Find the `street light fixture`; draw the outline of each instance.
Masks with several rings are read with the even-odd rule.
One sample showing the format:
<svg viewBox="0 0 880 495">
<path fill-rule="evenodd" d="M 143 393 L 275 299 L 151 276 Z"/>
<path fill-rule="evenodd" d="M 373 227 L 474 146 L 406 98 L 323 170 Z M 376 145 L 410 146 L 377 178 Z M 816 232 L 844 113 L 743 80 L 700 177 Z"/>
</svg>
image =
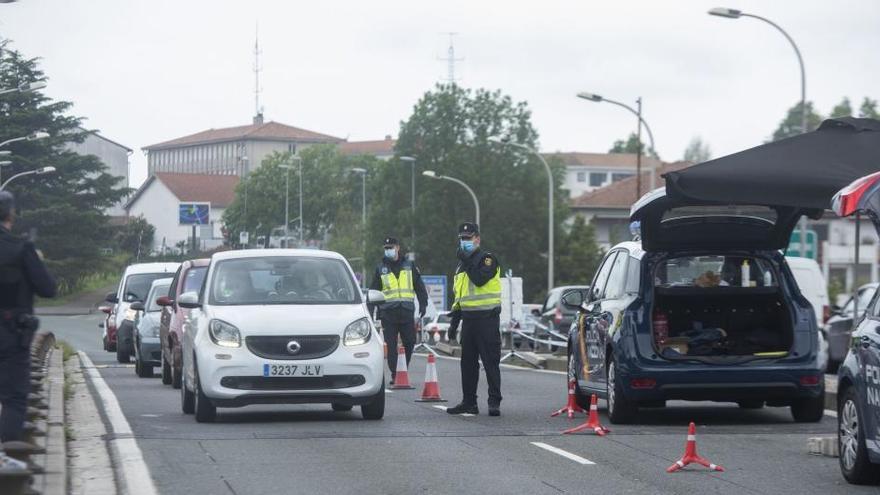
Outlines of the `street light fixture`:
<svg viewBox="0 0 880 495">
<path fill-rule="evenodd" d="M 474 203 L 475 211 L 475 221 L 478 226 L 480 226 L 480 206 L 477 197 L 472 189 L 467 184 L 460 180 L 452 177 L 437 174 L 435 171 L 431 170 L 422 171 L 422 175 L 434 179 L 451 181 L 464 187 L 471 196 Z"/>
<path fill-rule="evenodd" d="M 606 102 L 623 108 L 631 112 L 637 117 L 639 125 L 637 133 L 637 137 L 639 148 L 639 152 L 637 155 L 637 171 L 636 176 L 637 188 L 636 201 L 641 195 L 641 127 L 644 126 L 648 133 L 651 149 L 656 152 L 655 144 L 653 134 L 647 122 L 642 118 L 641 111 L 641 97 L 637 98 L 637 109 L 634 109 L 628 105 L 618 101 L 606 98 L 597 94 L 586 92 L 578 92 L 577 97 L 588 101 L 597 102 Z M 655 185 L 655 169 L 652 165 L 650 169 L 650 176 L 651 190 Z"/>
<path fill-rule="evenodd" d="M 22 93 L 34 91 L 45 88 L 47 86 L 46 82 L 42 81 L 35 81 L 37 82 L 23 83 L 18 86 L 18 87 L 0 90 L 0 95 L 2 95 L 14 92 L 20 92 Z"/>
<path fill-rule="evenodd" d="M 29 135 L 11 139 L 1 142 L 0 143 L 0 148 L 12 143 L 22 141 L 32 141 L 49 137 L 48 133 L 44 131 L 37 131 Z"/>
<path fill-rule="evenodd" d="M 4 182 L 0 186 L 0 190 L 4 190 L 9 183 L 17 178 L 28 175 L 42 175 L 55 172 L 56 168 L 52 166 L 48 166 L 33 170 L 27 171 L 16 174 L 11 177 Z"/>
<path fill-rule="evenodd" d="M 366 178 L 368 174 L 367 170 L 363 168 L 352 168 L 350 171 L 361 176 L 362 180 L 362 257 L 362 282 L 366 288 L 368 282 L 366 279 L 367 275 L 366 268 L 366 237 L 367 225 L 366 202 Z"/>
<path fill-rule="evenodd" d="M 742 17 L 747 17 L 756 19 L 764 22 L 770 25 L 777 30 L 786 38 L 793 48 L 799 64 L 801 84 L 801 132 L 806 134 L 807 130 L 806 85 L 804 61 L 797 45 L 791 36 L 780 26 L 774 22 L 761 16 L 747 13 L 734 9 L 719 7 L 709 9 L 708 14 L 715 16 L 732 19 L 738 19 Z M 801 240 L 800 256 L 806 256 L 807 221 L 805 215 L 800 222 L 800 233 Z"/>
<path fill-rule="evenodd" d="M 412 171 L 411 180 L 411 232 L 410 255 L 412 261 L 414 261 L 416 256 L 415 245 L 415 224 L 416 206 L 415 183 L 415 170 L 416 158 L 409 156 L 401 156 L 399 160 L 406 163 L 410 163 Z"/>
<path fill-rule="evenodd" d="M 504 146 L 510 146 L 520 149 L 537 157 L 543 165 L 547 174 L 548 182 L 548 280 L 548 293 L 554 286 L 554 234 L 555 230 L 554 219 L 554 189 L 555 183 L 552 170 L 543 156 L 536 150 L 526 145 L 495 137 L 489 137 L 489 142 Z"/>
</svg>

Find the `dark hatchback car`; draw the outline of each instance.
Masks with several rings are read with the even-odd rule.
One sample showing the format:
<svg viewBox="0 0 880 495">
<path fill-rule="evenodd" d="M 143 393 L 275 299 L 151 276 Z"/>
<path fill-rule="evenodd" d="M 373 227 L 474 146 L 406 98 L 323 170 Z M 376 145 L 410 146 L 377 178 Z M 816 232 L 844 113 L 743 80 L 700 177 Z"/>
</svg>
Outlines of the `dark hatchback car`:
<svg viewBox="0 0 880 495">
<path fill-rule="evenodd" d="M 814 422 L 822 419 L 824 404 L 824 380 L 819 365 L 816 321 L 811 304 L 802 296 L 780 250 L 787 245 L 790 233 L 803 211 L 779 207 L 676 204 L 661 189 L 645 195 L 632 209 L 633 220 L 640 222 L 641 242 L 621 242 L 607 253 L 588 291 L 574 290 L 563 295 L 563 303 L 580 311 L 569 332 L 569 371 L 576 380 L 578 400 L 585 405 L 591 393 L 607 399 L 609 419 L 615 424 L 636 421 L 639 407 L 662 407 L 667 400 L 704 400 L 739 403 L 740 407 L 789 406 L 796 422 Z"/>
<path fill-rule="evenodd" d="M 880 482 L 880 291 L 876 291 L 863 313 L 861 307 L 857 310 L 862 316 L 851 336 L 848 352 L 838 371 L 838 428 L 839 462 L 842 473 L 847 481 L 858 484 L 875 484 Z M 833 202 L 833 208 L 839 216 L 844 217 L 861 212 L 869 217 L 880 235 L 880 172 L 858 180 L 837 194 Z"/>
<path fill-rule="evenodd" d="M 587 290 L 590 286 L 561 286 L 552 288 L 548 293 L 540 310 L 535 310 L 535 316 L 540 317 L 542 323 L 555 330 L 563 332 L 570 327 L 576 316 L 577 310 L 573 309 L 562 304 L 561 298 L 564 293 L 574 289 Z"/>
</svg>

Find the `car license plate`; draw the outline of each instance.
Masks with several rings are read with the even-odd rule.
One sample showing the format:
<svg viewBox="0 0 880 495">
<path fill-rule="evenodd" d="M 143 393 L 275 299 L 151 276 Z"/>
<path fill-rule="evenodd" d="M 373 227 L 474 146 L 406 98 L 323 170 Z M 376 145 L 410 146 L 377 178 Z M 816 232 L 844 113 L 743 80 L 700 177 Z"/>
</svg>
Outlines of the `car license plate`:
<svg viewBox="0 0 880 495">
<path fill-rule="evenodd" d="M 323 377 L 323 365 L 307 364 L 264 364 L 263 369 L 263 377 Z"/>
</svg>

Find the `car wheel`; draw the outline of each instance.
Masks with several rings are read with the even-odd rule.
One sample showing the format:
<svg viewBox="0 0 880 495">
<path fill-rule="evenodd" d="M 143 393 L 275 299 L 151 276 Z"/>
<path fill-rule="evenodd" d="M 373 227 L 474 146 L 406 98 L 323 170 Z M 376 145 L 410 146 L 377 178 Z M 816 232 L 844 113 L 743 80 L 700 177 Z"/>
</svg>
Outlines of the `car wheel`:
<svg viewBox="0 0 880 495">
<path fill-rule="evenodd" d="M 181 388 L 183 372 L 182 356 L 179 362 L 174 357 L 174 350 L 173 346 L 171 350 L 172 356 L 172 362 L 170 363 L 172 379 L 172 388 L 178 389 Z"/>
<path fill-rule="evenodd" d="M 135 366 L 136 372 L 138 377 L 143 378 L 150 378 L 154 376 L 154 371 L 153 366 L 144 364 L 141 359 L 137 359 Z"/>
<path fill-rule="evenodd" d="M 844 394 L 838 410 L 838 428 L 839 462 L 842 474 L 847 481 L 854 484 L 875 484 L 880 482 L 880 469 L 869 460 L 864 431 L 864 423 L 859 414 L 855 387 L 848 387 Z"/>
<path fill-rule="evenodd" d="M 618 379 L 617 372 L 618 367 L 615 359 L 608 365 L 607 376 L 607 395 L 608 413 L 609 421 L 614 424 L 628 424 L 634 421 L 638 411 L 638 407 L 626 398 L 623 393 L 623 388 L 621 383 Z"/>
<path fill-rule="evenodd" d="M 838 361 L 834 360 L 829 357 L 826 368 L 826 373 L 835 374 L 836 374 L 841 363 Z"/>
<path fill-rule="evenodd" d="M 193 414 L 195 409 L 194 406 L 195 398 L 193 392 L 189 391 L 188 385 L 185 374 L 181 373 L 182 377 L 181 388 L 180 386 L 181 394 L 181 409 L 184 414 Z"/>
<path fill-rule="evenodd" d="M 737 403 L 740 409 L 749 409 L 754 410 L 763 408 L 765 404 L 764 401 L 758 400 L 746 400 L 742 401 L 738 401 Z"/>
<path fill-rule="evenodd" d="M 169 364 L 165 358 L 165 354 L 163 350 L 161 353 L 160 351 L 161 361 L 161 380 L 164 385 L 168 385 L 172 383 L 172 379 L 171 368 Z"/>
<path fill-rule="evenodd" d="M 347 412 L 352 410 L 353 409 L 352 405 L 341 404 L 337 403 L 331 403 L 332 410 L 336 412 Z"/>
<path fill-rule="evenodd" d="M 109 351 L 109 347 L 108 340 L 106 336 L 105 335 L 102 339 L 104 352 L 105 351 Z"/>
<path fill-rule="evenodd" d="M 824 394 L 824 385 L 822 391 L 819 396 L 814 398 L 798 399 L 793 402 L 791 406 L 791 412 L 793 417 L 796 422 L 820 422 L 824 414 L 825 399 Z"/>
<path fill-rule="evenodd" d="M 385 392 L 384 379 L 383 382 L 378 393 L 366 404 L 361 405 L 361 411 L 363 419 L 370 420 L 378 420 L 383 419 L 385 407 Z"/>
<path fill-rule="evenodd" d="M 194 397 L 195 401 L 194 406 L 194 412 L 196 421 L 201 423 L 214 422 L 216 418 L 216 407 L 211 403 L 209 398 L 205 395 L 200 382 L 197 366 L 194 370 L 195 381 L 194 385 L 195 389 Z"/>
<path fill-rule="evenodd" d="M 122 345 L 120 341 L 122 338 L 122 334 L 117 334 L 117 338 L 116 353 L 117 362 L 125 364 L 130 363 L 131 359 L 130 354 L 126 348 L 126 346 Z"/>
<path fill-rule="evenodd" d="M 583 393 L 580 388 L 578 383 L 576 371 L 574 369 L 574 364 L 571 352 L 572 346 L 571 342 L 567 353 L 568 361 L 569 379 L 574 379 L 575 383 L 574 387 L 576 402 L 578 406 L 588 411 L 590 406 L 590 397 Z"/>
</svg>

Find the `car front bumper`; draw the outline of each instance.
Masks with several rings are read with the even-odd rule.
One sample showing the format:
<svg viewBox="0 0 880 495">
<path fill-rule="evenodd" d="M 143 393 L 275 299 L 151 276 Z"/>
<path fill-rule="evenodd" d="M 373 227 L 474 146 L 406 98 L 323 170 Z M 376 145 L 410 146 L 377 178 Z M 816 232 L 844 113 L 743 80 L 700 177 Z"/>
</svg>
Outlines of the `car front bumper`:
<svg viewBox="0 0 880 495">
<path fill-rule="evenodd" d="M 137 351 L 138 356 L 143 363 L 158 366 L 161 362 L 161 346 L 159 337 L 142 338 L 139 339 L 139 343 Z"/>
</svg>

